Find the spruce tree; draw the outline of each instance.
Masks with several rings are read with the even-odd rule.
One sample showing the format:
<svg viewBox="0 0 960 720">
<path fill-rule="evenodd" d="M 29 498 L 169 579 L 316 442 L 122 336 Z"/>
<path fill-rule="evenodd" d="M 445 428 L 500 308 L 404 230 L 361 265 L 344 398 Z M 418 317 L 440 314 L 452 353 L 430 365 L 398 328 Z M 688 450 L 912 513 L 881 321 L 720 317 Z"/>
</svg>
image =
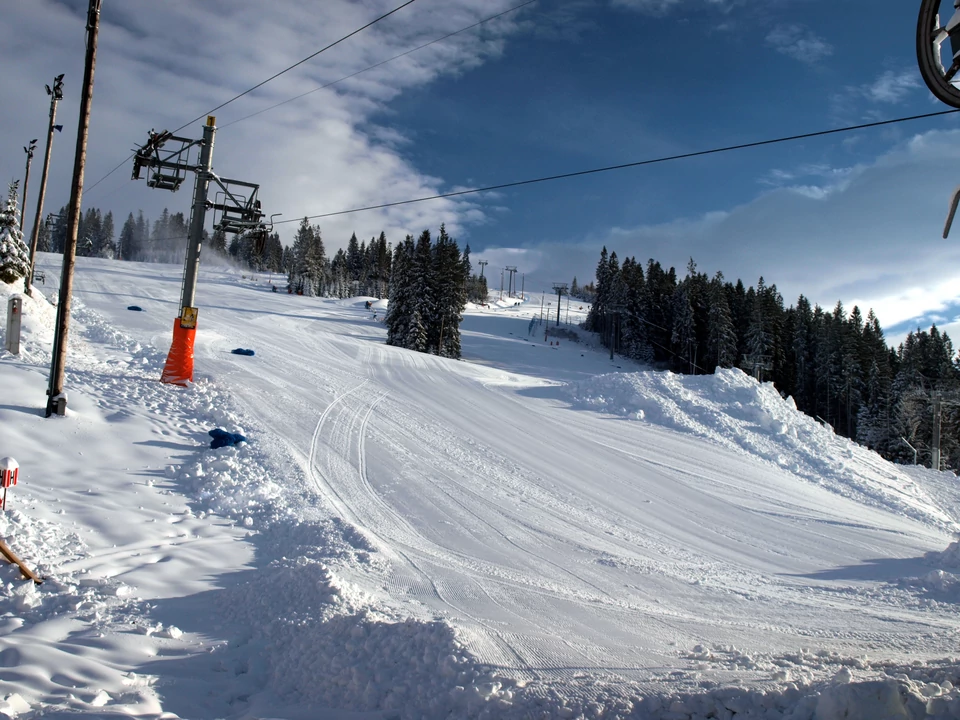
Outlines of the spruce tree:
<svg viewBox="0 0 960 720">
<path fill-rule="evenodd" d="M 708 366 L 727 368 L 735 367 L 737 358 L 737 338 L 727 298 L 727 293 L 722 273 L 718 271 L 708 286 L 708 319 L 707 362 Z"/>
<path fill-rule="evenodd" d="M 456 242 L 446 232 L 445 225 L 441 224 L 437 241 L 434 248 L 437 306 L 440 324 L 437 346 L 437 353 L 442 356 L 457 359 L 461 358 L 460 326 L 466 302 L 466 286 L 470 271 L 469 254 L 467 250 L 462 256 Z"/>
<path fill-rule="evenodd" d="M 603 246 L 595 273 L 596 281 L 596 291 L 594 299 L 586 319 L 585 329 L 595 332 L 602 332 L 606 309 L 609 299 L 609 281 L 610 277 L 607 247 Z"/>
<path fill-rule="evenodd" d="M 406 334 L 413 307 L 412 298 L 414 242 L 412 236 L 407 235 L 404 241 L 398 244 L 394 250 L 391 264 L 392 270 L 388 293 L 388 304 L 385 320 L 387 331 L 387 344 L 405 348 Z"/>
<path fill-rule="evenodd" d="M 135 259 L 137 253 L 136 242 L 136 224 L 132 212 L 130 212 L 121 229 L 119 239 L 118 254 L 118 258 L 122 260 L 131 260 Z"/>
<path fill-rule="evenodd" d="M 23 240 L 18 202 L 18 181 L 10 184 L 6 201 L 0 213 L 0 282 L 11 284 L 24 277 L 29 271 L 29 250 Z"/>
<path fill-rule="evenodd" d="M 672 299 L 672 311 L 673 321 L 671 339 L 671 344 L 673 352 L 673 364 L 678 371 L 694 374 L 696 369 L 696 359 L 695 355 L 696 343 L 693 310 L 688 292 L 689 285 L 685 280 L 678 285 L 674 292 Z"/>
<path fill-rule="evenodd" d="M 425 353 L 431 346 L 436 347 L 435 343 L 439 336 L 439 318 L 437 314 L 434 293 L 435 283 L 431 235 L 426 228 L 417 239 L 413 257 L 411 308 L 404 347 Z"/>
</svg>

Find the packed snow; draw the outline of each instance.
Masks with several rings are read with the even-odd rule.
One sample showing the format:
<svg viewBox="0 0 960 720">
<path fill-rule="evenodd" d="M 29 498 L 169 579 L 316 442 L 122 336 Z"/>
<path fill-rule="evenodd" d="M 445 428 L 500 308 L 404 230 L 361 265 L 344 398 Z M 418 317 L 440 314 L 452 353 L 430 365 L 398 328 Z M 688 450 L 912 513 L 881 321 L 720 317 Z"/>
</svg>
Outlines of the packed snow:
<svg viewBox="0 0 960 720">
<path fill-rule="evenodd" d="M 313 298 L 271 292 L 275 279 L 206 263 L 200 274 L 195 384 L 185 389 L 158 383 L 179 298 L 181 267 L 86 259 L 77 262 L 66 384 L 68 416 L 44 418 L 60 257 L 40 254 L 47 281 L 25 298 L 21 284 L 0 285 L 0 302 L 20 293 L 24 304 L 20 355 L 0 354 L 0 456 L 14 456 L 22 470 L 0 519 L 0 537 L 45 579 L 40 586 L 24 580 L 15 565 L 0 565 L 0 717 L 127 716 L 150 718 L 577 718 L 818 720 L 960 718 L 958 496 L 954 475 L 892 465 L 800 413 L 773 388 L 734 369 L 696 378 L 649 370 L 610 354 L 575 326 L 588 308 L 564 298 L 561 327 L 556 327 L 556 297 L 503 298 L 466 311 L 459 362 L 385 346 L 382 300 Z M 212 429 L 244 437 L 234 444 L 211 449 Z"/>
</svg>

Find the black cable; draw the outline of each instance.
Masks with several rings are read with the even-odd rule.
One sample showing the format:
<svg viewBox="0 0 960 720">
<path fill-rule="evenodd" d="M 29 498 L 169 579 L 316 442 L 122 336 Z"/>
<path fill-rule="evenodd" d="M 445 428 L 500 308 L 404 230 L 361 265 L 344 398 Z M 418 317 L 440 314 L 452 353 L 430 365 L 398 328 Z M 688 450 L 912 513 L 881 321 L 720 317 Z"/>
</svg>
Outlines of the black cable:
<svg viewBox="0 0 960 720">
<path fill-rule="evenodd" d="M 223 129 L 299 99 L 347 80 L 442 41 L 493 20 L 532 4 L 539 0 L 528 0 L 522 3 L 497 14 L 481 20 L 471 25 L 426 43 L 329 83 L 260 110 L 256 112 L 220 126 Z"/>
<path fill-rule="evenodd" d="M 133 158 L 135 154 L 132 154 L 105 175 L 99 180 L 88 188 L 85 189 L 85 192 L 89 193 L 90 192 L 108 178 L 114 173 L 129 162 L 129 160 Z"/>
<path fill-rule="evenodd" d="M 240 98 L 261 87 L 280 76 L 304 63 L 347 39 L 359 33 L 403 8 L 411 4 L 417 0 L 408 0 L 408 1 L 325 47 L 310 55 L 223 103 L 174 130 L 171 134 L 175 134 L 189 125 L 202 119 Z M 133 158 L 135 154 L 131 155 L 103 177 L 87 189 L 87 193 L 91 191 Z"/>
<path fill-rule="evenodd" d="M 172 132 L 174 134 L 209 115 L 277 78 L 331 48 L 359 33 L 416 1 L 417 0 L 409 0 L 390 11 L 325 47 L 317 51 L 259 83 L 212 109 L 189 121 Z"/>
<path fill-rule="evenodd" d="M 305 219 L 317 219 L 428 201 L 508 188 L 611 171 L 709 155 L 738 150 L 865 129 L 958 113 L 960 109 L 948 110 L 814 132 L 705 150 L 593 169 L 500 184 L 424 197 L 309 216 Z M 300 218 L 290 220 L 278 221 L 274 224 L 283 224 L 291 222 L 300 222 Z"/>
</svg>

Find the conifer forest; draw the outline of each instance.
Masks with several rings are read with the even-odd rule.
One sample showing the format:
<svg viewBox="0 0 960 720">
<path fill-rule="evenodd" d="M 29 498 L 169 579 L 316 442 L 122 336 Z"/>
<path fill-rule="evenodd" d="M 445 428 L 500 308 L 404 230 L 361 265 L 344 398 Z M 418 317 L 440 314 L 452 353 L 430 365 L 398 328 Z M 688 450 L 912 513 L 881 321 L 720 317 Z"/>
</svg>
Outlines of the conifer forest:
<svg viewBox="0 0 960 720">
<path fill-rule="evenodd" d="M 718 367 L 738 367 L 762 381 L 771 381 L 784 397 L 791 397 L 799 409 L 894 462 L 931 464 L 935 410 L 939 410 L 941 467 L 960 471 L 960 360 L 948 335 L 934 327 L 912 331 L 896 349 L 888 346 L 876 315 L 854 307 L 848 311 L 840 302 L 826 310 L 801 295 L 788 307 L 776 286 L 760 277 L 754 286 L 727 281 L 719 270 L 711 278 L 690 259 L 684 278 L 651 258 L 644 266 L 633 257 L 622 260 L 604 247 L 592 282 L 581 286 L 574 277 L 569 295 L 593 303 L 583 329 L 597 334 L 603 346 L 620 355 L 681 374 L 710 374 Z M 462 250 L 442 225 L 435 241 L 428 229 L 391 246 L 384 233 L 365 242 L 355 236 L 329 257 L 319 228 L 303 218 L 290 247 L 283 246 L 277 233 L 270 233 L 260 247 L 242 233 L 228 238 L 219 232 L 205 239 L 204 247 L 253 271 L 276 273 L 281 291 L 302 295 L 343 298 L 361 295 L 390 300 L 384 319 L 389 344 L 453 358 L 460 358 L 460 322 L 466 302 L 486 302 L 487 281 L 472 271 L 469 247 Z M 81 216 L 77 255 L 150 262 L 183 262 L 188 228 L 184 214 L 164 211 L 155 222 L 130 212 L 115 238 L 113 215 L 91 207 Z M 63 209 L 40 227 L 39 250 L 62 252 L 66 234 L 66 214 Z"/>
<path fill-rule="evenodd" d="M 603 249 L 597 266 L 595 283 L 580 289 L 573 280 L 578 296 L 593 303 L 585 327 L 599 335 L 604 346 L 619 354 L 675 372 L 689 374 L 713 373 L 717 367 L 738 367 L 762 381 L 771 381 L 783 396 L 792 397 L 798 409 L 897 463 L 914 463 L 930 464 L 934 429 L 934 410 L 939 407 L 941 468 L 960 469 L 960 363 L 949 336 L 936 328 L 912 331 L 896 350 L 887 345 L 881 326 L 871 309 L 865 317 L 858 306 L 847 311 L 839 301 L 830 311 L 812 303 L 802 295 L 788 308 L 777 288 L 760 277 L 755 286 L 745 287 L 743 281 L 729 282 L 720 271 L 712 277 L 699 271 L 691 258 L 684 278 L 651 258 L 645 267 L 632 257 L 620 262 L 616 254 Z"/>
</svg>

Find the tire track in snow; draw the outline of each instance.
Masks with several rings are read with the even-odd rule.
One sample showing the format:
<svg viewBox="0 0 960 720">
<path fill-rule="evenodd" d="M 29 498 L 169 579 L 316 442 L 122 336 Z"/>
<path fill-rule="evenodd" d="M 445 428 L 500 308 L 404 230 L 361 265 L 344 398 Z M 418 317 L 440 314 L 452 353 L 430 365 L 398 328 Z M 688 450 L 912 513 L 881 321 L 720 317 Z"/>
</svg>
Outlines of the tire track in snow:
<svg viewBox="0 0 960 720">
<path fill-rule="evenodd" d="M 335 435 L 339 435 L 345 443 L 348 456 L 351 435 L 357 434 L 359 459 L 357 465 L 357 471 L 368 508 L 372 505 L 390 520 L 401 531 L 388 542 L 383 535 L 382 525 L 363 517 L 363 508 L 353 507 L 349 499 L 335 487 L 317 466 L 317 450 L 322 429 L 348 398 L 359 392 L 369 381 L 365 381 L 334 399 L 319 418 L 313 434 L 309 459 L 310 473 L 322 495 L 324 484 L 335 499 L 330 497 L 338 511 L 349 521 L 373 537 L 380 548 L 402 566 L 406 566 L 412 572 L 403 589 L 421 588 L 425 595 L 433 596 L 454 614 L 466 618 L 483 630 L 483 635 L 498 648 L 500 656 L 513 658 L 521 670 L 533 672 L 529 662 L 511 645 L 486 623 L 455 603 L 441 588 L 432 573 L 426 571 L 420 562 L 414 561 L 413 554 L 431 556 L 426 549 L 427 542 L 410 524 L 375 492 L 367 477 L 365 455 L 367 427 L 377 405 L 390 394 L 386 391 L 379 394 L 369 405 L 360 420 L 358 433 L 352 432 L 360 412 L 352 408 L 343 408 L 350 413 L 350 419 L 336 424 Z M 316 479 L 320 472 L 323 485 Z"/>
</svg>

